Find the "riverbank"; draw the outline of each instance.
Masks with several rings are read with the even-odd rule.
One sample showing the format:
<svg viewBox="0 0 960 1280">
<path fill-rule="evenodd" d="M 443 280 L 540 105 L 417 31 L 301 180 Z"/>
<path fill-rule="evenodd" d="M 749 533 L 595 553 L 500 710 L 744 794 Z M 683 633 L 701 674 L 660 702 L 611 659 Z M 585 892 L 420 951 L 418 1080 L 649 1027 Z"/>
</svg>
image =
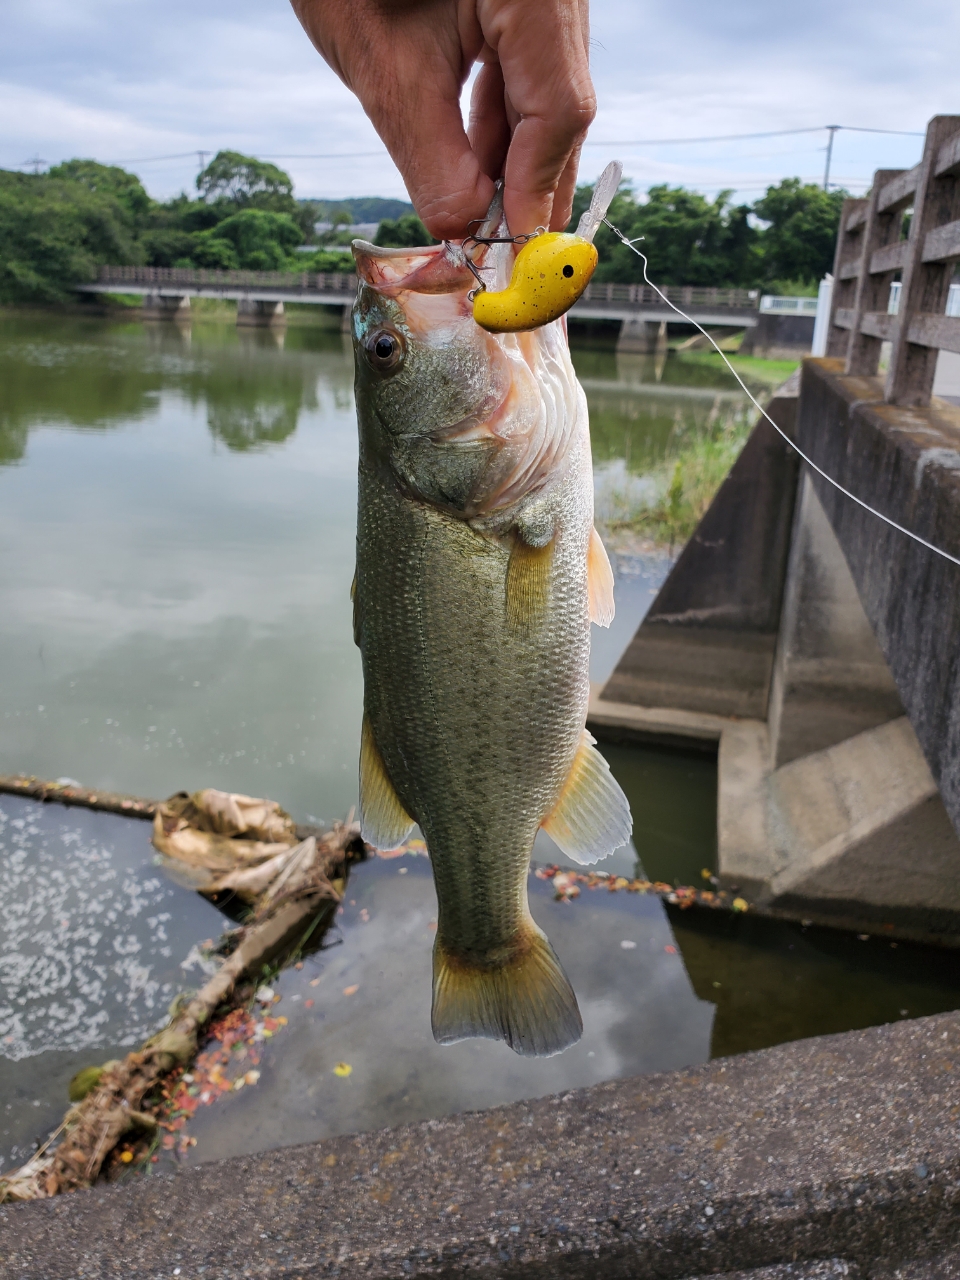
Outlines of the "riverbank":
<svg viewBox="0 0 960 1280">
<path fill-rule="evenodd" d="M 669 445 L 666 456 L 645 474 L 645 490 L 623 504 L 621 511 L 605 521 L 605 531 L 615 538 L 626 533 L 673 551 L 690 537 L 710 505 L 752 431 L 757 414 L 751 409 L 735 408 L 723 413 L 717 405 L 703 434 L 682 433 Z M 733 356 L 728 358 L 733 368 L 763 405 L 770 399 L 770 393 L 793 373 L 801 361 L 775 360 Z M 689 352 L 680 357 L 684 364 L 722 372 L 722 358 L 714 352 Z"/>
</svg>

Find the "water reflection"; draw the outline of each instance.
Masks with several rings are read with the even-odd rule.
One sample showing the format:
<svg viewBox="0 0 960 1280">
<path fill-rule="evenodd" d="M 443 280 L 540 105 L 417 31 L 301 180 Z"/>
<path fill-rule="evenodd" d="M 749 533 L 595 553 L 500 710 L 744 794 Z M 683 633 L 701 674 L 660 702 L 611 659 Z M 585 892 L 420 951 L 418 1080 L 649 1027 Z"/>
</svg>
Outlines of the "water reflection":
<svg viewBox="0 0 960 1280">
<path fill-rule="evenodd" d="M 717 1005 L 710 1052 L 715 1057 L 753 1050 L 808 1036 L 831 1034 L 955 1009 L 960 1001 L 960 951 L 916 945 L 747 915 L 741 916 L 669 909 L 676 939 L 697 995 Z"/>
<path fill-rule="evenodd" d="M 187 1160 L 203 1161 L 547 1094 L 627 1075 L 671 1069 L 707 1058 L 714 1007 L 693 992 L 659 900 L 601 893 L 586 895 L 574 904 L 555 902 L 545 882 L 530 879 L 531 908 L 556 948 L 576 990 L 584 1021 L 583 1040 L 554 1059 L 524 1059 L 501 1044 L 477 1039 L 440 1047 L 432 1038 L 429 1015 L 436 902 L 427 859 L 372 860 L 353 871 L 338 928 L 329 945 L 300 970 L 286 970 L 276 985 L 289 1024 L 264 1047 L 259 1084 L 198 1112 L 188 1129 L 199 1141 Z M 333 1073 L 338 1061 L 353 1069 L 346 1080 Z"/>
<path fill-rule="evenodd" d="M 31 430 L 43 427 L 106 429 L 135 423 L 161 413 L 160 393 L 184 395 L 194 405 L 205 405 L 210 434 L 233 451 L 247 452 L 285 443 L 296 431 L 301 412 L 318 409 L 316 355 L 329 352 L 339 375 L 343 362 L 339 336 L 299 330 L 288 343 L 285 329 L 240 330 L 227 324 L 195 326 L 167 322 L 121 325 L 79 319 L 0 318 L 0 465 L 22 461 Z M 349 396 L 350 376 L 333 379 Z"/>
<path fill-rule="evenodd" d="M 60 1123 L 67 1100 L 67 1083 L 79 1068 L 130 1052 L 165 1021 L 171 999 L 198 979 L 181 964 L 197 942 L 222 930 L 222 917 L 198 895 L 171 883 L 155 865 L 148 823 L 0 795 L 0 1172 L 21 1162 L 30 1153 L 32 1143 Z"/>
</svg>

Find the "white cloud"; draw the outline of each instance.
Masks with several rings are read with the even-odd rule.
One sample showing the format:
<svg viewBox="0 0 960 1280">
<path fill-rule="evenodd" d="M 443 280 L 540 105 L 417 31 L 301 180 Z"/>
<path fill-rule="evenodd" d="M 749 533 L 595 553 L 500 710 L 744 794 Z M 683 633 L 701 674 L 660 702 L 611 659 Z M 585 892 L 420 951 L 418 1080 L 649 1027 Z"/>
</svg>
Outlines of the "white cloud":
<svg viewBox="0 0 960 1280">
<path fill-rule="evenodd" d="M 404 194 L 401 181 L 357 103 L 312 49 L 285 0 L 208 0 L 202 7 L 186 0 L 88 0 L 81 6 L 61 0 L 7 0 L 0 64 L 0 110 L 6 123 L 0 164 L 15 166 L 35 153 L 53 162 L 77 154 L 122 161 L 228 147 L 274 157 L 336 152 L 338 160 L 284 159 L 301 195 Z M 810 1 L 801 9 L 782 0 L 742 0 L 734 7 L 694 0 L 655 5 L 631 0 L 593 0 L 593 65 L 601 107 L 593 139 L 627 141 L 786 129 L 834 123 L 921 131 L 931 115 L 957 108 L 955 51 L 960 45 L 960 8 L 951 0 Z M 709 191 L 733 185 L 747 197 L 785 174 L 816 178 L 822 173 L 825 133 L 744 142 L 623 148 L 626 169 L 641 188 L 657 181 L 682 182 Z M 837 138 L 833 172 L 839 180 L 863 186 L 877 166 L 911 165 L 919 152 L 920 139 L 847 132 Z M 191 186 L 198 165 L 192 156 L 131 164 L 158 197 Z M 616 149 L 589 145 L 581 172 L 591 178 Z"/>
</svg>

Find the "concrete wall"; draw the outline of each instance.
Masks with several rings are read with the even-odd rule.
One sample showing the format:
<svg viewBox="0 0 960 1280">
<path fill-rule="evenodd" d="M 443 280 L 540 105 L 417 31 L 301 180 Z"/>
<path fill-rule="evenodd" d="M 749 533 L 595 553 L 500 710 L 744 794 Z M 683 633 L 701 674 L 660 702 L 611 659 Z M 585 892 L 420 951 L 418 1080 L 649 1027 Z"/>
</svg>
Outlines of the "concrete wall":
<svg viewBox="0 0 960 1280">
<path fill-rule="evenodd" d="M 955 827 L 960 824 L 960 568 L 876 519 L 816 476 L 811 480 L 848 564 L 861 601 Z M 838 360 L 805 361 L 797 439 L 818 464 L 858 496 L 924 538 L 960 558 L 960 408 L 935 399 L 929 409 L 904 409 L 884 403 L 879 378 L 846 377 Z"/>
<path fill-rule="evenodd" d="M 0 1273 L 11 1280 L 75 1280 L 79 1277 L 296 1280 L 417 1280 L 479 1276 L 491 1280 L 682 1280 L 710 1276 L 715 1280 L 947 1280 L 960 1274 L 960 1135 L 954 1106 L 960 1057 L 960 1016 L 951 1014 L 794 1043 L 662 1075 L 614 1081 L 552 1097 L 183 1169 L 175 1174 L 131 1178 L 120 1185 L 0 1209 Z"/>
<path fill-rule="evenodd" d="M 747 329 L 740 347 L 740 354 L 750 354 L 766 358 L 790 358 L 811 352 L 815 316 L 761 312 L 756 326 Z"/>
<path fill-rule="evenodd" d="M 897 689 L 859 599 L 854 581 L 807 473 L 802 474 L 792 539 L 769 709 L 770 733 L 775 767 L 827 747 L 904 714 Z"/>
<path fill-rule="evenodd" d="M 718 742 L 718 868 L 724 884 L 741 886 L 762 911 L 960 944 L 960 644 L 960 569 L 886 525 L 804 467 L 793 504 L 796 467 L 770 428 L 761 422 L 606 686 L 590 706 L 593 721 L 639 737 L 680 738 L 695 731 Z M 799 446 L 855 494 L 917 533 L 960 557 L 960 409 L 937 400 L 929 410 L 903 410 L 884 404 L 879 379 L 845 378 L 836 361 L 807 360 L 795 424 Z"/>
<path fill-rule="evenodd" d="M 677 562 L 604 690 L 604 699 L 650 707 L 671 707 L 722 715 L 765 716 L 774 657 L 797 474 L 796 456 L 768 423 L 761 421 Z M 796 409 L 796 383 L 782 388 L 769 407 L 769 412 L 788 434 L 792 432 Z"/>
</svg>

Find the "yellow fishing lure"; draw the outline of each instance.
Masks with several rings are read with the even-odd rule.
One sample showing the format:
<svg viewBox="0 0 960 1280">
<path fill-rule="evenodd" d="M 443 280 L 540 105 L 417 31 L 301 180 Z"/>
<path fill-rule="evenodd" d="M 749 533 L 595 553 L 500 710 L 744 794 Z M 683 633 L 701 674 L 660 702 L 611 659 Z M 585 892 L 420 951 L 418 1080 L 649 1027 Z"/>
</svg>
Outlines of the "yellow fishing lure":
<svg viewBox="0 0 960 1280">
<path fill-rule="evenodd" d="M 582 215 L 576 233 L 544 232 L 532 236 L 517 253 L 508 288 L 493 293 L 481 287 L 473 298 L 473 315 L 478 324 L 489 331 L 501 333 L 531 330 L 560 318 L 579 299 L 590 280 L 599 261 L 593 239 L 619 186 L 623 170 L 619 162 L 611 162 L 597 181 L 589 208 Z"/>
<path fill-rule="evenodd" d="M 578 300 L 589 282 L 598 263 L 598 251 L 591 242 L 577 235 L 568 233 L 544 233 L 529 240 L 520 250 L 514 263 L 509 286 L 500 292 L 479 291 L 474 298 L 473 315 L 479 325 L 491 332 L 515 332 L 534 329 L 559 318 Z"/>
</svg>

